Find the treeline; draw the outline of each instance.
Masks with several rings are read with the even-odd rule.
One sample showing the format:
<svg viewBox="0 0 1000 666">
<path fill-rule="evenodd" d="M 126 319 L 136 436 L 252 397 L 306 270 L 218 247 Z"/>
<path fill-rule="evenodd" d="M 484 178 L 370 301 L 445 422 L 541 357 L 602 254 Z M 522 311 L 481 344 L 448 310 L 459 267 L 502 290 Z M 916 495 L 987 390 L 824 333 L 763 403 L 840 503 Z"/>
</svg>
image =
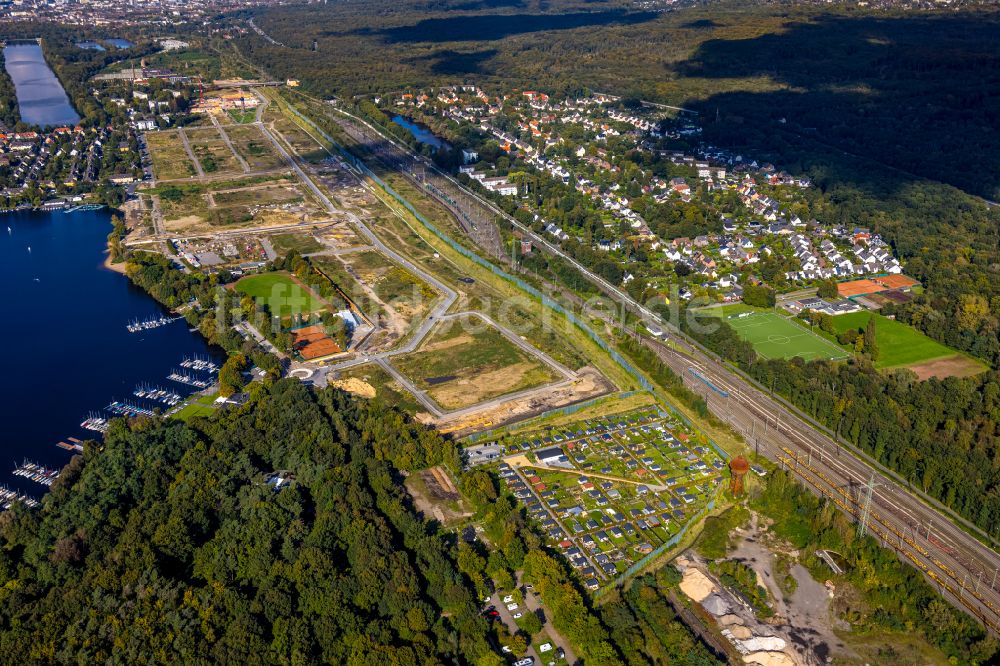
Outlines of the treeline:
<svg viewBox="0 0 1000 666">
<path fill-rule="evenodd" d="M 0 121 L 10 129 L 17 129 L 21 121 L 14 84 L 6 70 L 3 50 L 0 48 Z"/>
<path fill-rule="evenodd" d="M 440 664 L 477 662 L 492 652 L 474 594 L 464 585 L 448 543 L 414 515 L 398 483 L 399 470 L 365 443 L 358 422 L 378 418 L 376 406 L 360 404 L 333 390 L 313 398 L 298 381 L 288 380 L 260 390 L 251 405 L 191 428 L 175 422 L 115 423 L 102 446 L 94 445 L 68 469 L 38 512 L 15 510 L 0 529 L 0 576 L 8 591 L 0 602 L 0 654 L 6 663 L 122 660 L 127 662 L 366 663 Z M 444 462 L 449 448 L 437 438 L 406 442 L 419 451 L 422 462 Z M 278 490 L 266 480 L 277 469 L 289 482 Z M 393 436 L 403 443 L 408 433 L 396 431 Z"/>
<path fill-rule="evenodd" d="M 83 124 L 89 126 L 106 124 L 110 117 L 102 102 L 91 94 L 90 79 L 112 63 L 131 58 L 138 58 L 155 52 L 158 48 L 151 42 L 138 43 L 126 49 L 111 49 L 104 51 L 78 48 L 75 43 L 83 40 L 101 37 L 87 30 L 81 31 L 78 26 L 64 26 L 54 23 L 17 22 L 5 24 L 5 36 L 9 39 L 41 39 L 41 47 L 46 60 L 67 93 Z"/>
<path fill-rule="evenodd" d="M 196 328 L 209 344 L 222 348 L 229 354 L 241 354 L 255 365 L 274 377 L 280 376 L 282 368 L 279 359 L 261 349 L 257 344 L 240 336 L 232 327 L 239 312 L 239 307 L 230 307 L 224 302 L 226 291 L 223 286 L 229 278 L 228 272 L 207 276 L 197 272 L 186 273 L 178 269 L 169 258 L 159 254 L 138 251 L 130 253 L 127 258 L 125 272 L 130 280 L 167 308 L 174 310 L 185 306 L 184 315 L 189 325 Z"/>
</svg>

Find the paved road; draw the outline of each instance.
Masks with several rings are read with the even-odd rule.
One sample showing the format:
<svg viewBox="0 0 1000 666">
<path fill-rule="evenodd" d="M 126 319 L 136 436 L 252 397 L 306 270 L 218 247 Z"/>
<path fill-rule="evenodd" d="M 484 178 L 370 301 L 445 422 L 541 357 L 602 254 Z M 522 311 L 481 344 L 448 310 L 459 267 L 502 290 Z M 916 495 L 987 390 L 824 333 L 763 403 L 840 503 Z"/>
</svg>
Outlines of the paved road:
<svg viewBox="0 0 1000 666">
<path fill-rule="evenodd" d="M 501 620 L 512 635 L 516 634 L 519 630 L 514 619 L 511 611 L 507 610 L 506 604 L 502 601 L 504 594 L 500 592 L 492 594 L 489 604 L 495 605 Z M 535 661 L 535 665 L 543 664 L 533 646 L 529 644 L 526 656 L 532 657 Z M 513 655 L 518 659 L 523 658 L 525 655 Z"/>
<path fill-rule="evenodd" d="M 228 135 L 222 128 L 214 114 L 209 113 L 212 122 L 234 157 L 240 164 L 245 175 L 251 171 L 248 163 L 244 159 L 236 150 L 231 141 Z"/>
<path fill-rule="evenodd" d="M 186 133 L 183 128 L 177 130 L 178 135 L 180 136 L 184 149 L 188 157 L 194 165 L 199 179 L 205 179 L 205 174 L 198 159 L 196 157 L 191 147 Z"/>
<path fill-rule="evenodd" d="M 689 383 L 693 381 L 686 369 L 695 367 L 716 385 L 730 393 L 726 400 L 708 390 L 712 410 L 729 421 L 759 447 L 760 452 L 775 461 L 791 457 L 782 450 L 786 447 L 796 456 L 801 456 L 831 480 L 833 493 L 857 493 L 857 488 L 875 475 L 876 488 L 872 500 L 875 528 L 895 537 L 897 533 L 905 536 L 890 544 L 931 578 L 952 602 L 973 612 L 996 632 L 1000 633 L 1000 594 L 995 590 L 1000 570 L 1000 556 L 954 524 L 961 519 L 929 498 L 912 491 L 862 453 L 845 448 L 817 430 L 816 426 L 731 368 L 719 364 L 711 354 L 695 345 L 673 326 L 633 299 L 625 292 L 592 272 L 562 250 L 473 192 L 465 190 L 483 206 L 504 218 L 540 248 L 567 261 L 604 292 L 641 317 L 666 328 L 688 353 L 682 354 L 647 338 L 642 342 L 655 346 L 658 353 Z M 820 487 L 811 486 L 804 466 L 799 476 L 816 492 L 823 492 L 822 482 L 813 477 Z M 438 172 L 460 187 L 449 175 Z"/>
</svg>

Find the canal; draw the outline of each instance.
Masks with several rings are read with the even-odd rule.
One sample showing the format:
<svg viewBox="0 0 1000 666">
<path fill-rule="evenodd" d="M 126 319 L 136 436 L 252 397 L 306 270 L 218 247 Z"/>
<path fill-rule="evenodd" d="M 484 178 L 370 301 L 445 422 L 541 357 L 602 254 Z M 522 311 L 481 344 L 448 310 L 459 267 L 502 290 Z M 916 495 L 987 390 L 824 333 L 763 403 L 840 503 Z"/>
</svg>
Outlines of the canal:
<svg viewBox="0 0 1000 666">
<path fill-rule="evenodd" d="M 451 147 L 444 141 L 435 135 L 428 129 L 400 115 L 396 115 L 392 120 L 393 123 L 405 129 L 410 132 L 418 142 L 429 145 L 437 149 L 447 149 Z"/>
<path fill-rule="evenodd" d="M 80 119 L 61 84 L 45 60 L 41 47 L 38 43 L 18 43 L 8 45 L 3 49 L 6 71 L 14 83 L 21 119 L 28 124 L 43 126 L 75 125 Z"/>
<path fill-rule="evenodd" d="M 106 237 L 111 228 L 109 212 L 101 211 L 11 213 L 0 216 L 0 301 L 4 309 L 4 326 L 0 327 L 0 351 L 3 355 L 4 381 L 0 388 L 0 483 L 41 498 L 46 488 L 11 474 L 14 464 L 25 458 L 56 468 L 68 463 L 71 453 L 54 446 L 68 437 L 84 439 L 100 436 L 79 426 L 91 412 L 110 416 L 102 409 L 114 400 L 127 400 L 151 408 L 157 405 L 132 396 L 138 384 L 156 385 L 186 395 L 192 390 L 166 378 L 186 356 L 215 354 L 183 320 L 136 334 L 126 332 L 126 324 L 133 319 L 159 316 L 165 310 L 124 276 L 103 267 Z"/>
</svg>

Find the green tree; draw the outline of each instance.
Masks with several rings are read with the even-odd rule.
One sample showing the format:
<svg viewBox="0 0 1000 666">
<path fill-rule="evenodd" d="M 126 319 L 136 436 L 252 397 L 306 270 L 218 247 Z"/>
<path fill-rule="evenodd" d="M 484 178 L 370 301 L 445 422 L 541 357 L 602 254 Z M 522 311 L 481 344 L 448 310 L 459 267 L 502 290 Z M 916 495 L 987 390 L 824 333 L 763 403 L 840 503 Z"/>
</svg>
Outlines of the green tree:
<svg viewBox="0 0 1000 666">
<path fill-rule="evenodd" d="M 219 383 L 219 394 L 224 397 L 229 397 L 238 392 L 245 386 L 245 381 L 242 374 L 247 366 L 247 358 L 242 354 L 237 353 L 229 356 L 219 371 L 218 379 Z"/>
</svg>

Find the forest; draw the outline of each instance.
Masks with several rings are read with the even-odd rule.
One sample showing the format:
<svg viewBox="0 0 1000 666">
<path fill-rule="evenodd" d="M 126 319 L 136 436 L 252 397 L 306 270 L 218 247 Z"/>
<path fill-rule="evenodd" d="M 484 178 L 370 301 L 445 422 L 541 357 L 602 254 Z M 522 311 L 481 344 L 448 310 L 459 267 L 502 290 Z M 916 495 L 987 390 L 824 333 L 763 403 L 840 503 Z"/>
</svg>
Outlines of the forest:
<svg viewBox="0 0 1000 666">
<path fill-rule="evenodd" d="M 294 379 L 253 384 L 250 403 L 186 423 L 156 419 L 115 420 L 102 443 L 88 442 L 84 455 L 75 457 L 36 512 L 17 507 L 0 518 L 0 661 L 7 663 L 96 662 L 302 664 L 503 664 L 498 641 L 504 634 L 481 615 L 478 600 L 494 579 L 506 583 L 519 568 L 541 593 L 552 621 L 593 664 L 671 663 L 704 666 L 718 662 L 695 640 L 647 581 L 639 581 L 627 597 L 593 611 L 573 583 L 562 559 L 548 555 L 511 498 L 500 495 L 492 477 L 481 470 L 463 476 L 460 484 L 476 506 L 492 547 L 460 539 L 416 514 L 401 482 L 406 473 L 432 465 L 461 468 L 455 445 L 378 402 L 360 401 L 332 388 L 315 394 Z"/>
</svg>

